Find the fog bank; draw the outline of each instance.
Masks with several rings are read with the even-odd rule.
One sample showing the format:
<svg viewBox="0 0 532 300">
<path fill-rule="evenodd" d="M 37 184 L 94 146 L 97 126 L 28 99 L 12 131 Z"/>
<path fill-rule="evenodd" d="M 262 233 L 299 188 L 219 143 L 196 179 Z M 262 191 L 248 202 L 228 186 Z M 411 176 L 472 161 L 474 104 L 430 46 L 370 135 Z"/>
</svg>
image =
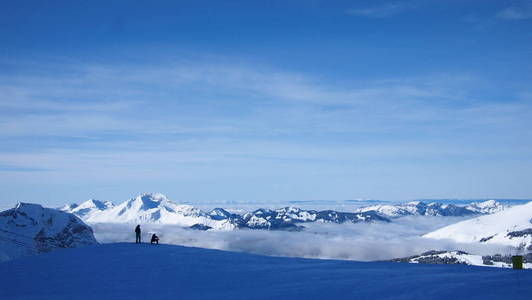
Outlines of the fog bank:
<svg viewBox="0 0 532 300">
<path fill-rule="evenodd" d="M 298 232 L 255 230 L 213 231 L 201 231 L 182 228 L 174 225 L 168 225 L 146 224 L 142 225 L 144 242 L 149 242 L 149 238 L 153 232 L 157 233 L 163 243 L 224 250 L 245 252 L 265 255 L 330 259 L 339 259 L 365 261 L 383 260 L 414 255 L 430 250 L 459 250 L 482 255 L 500 253 L 512 253 L 510 248 L 490 245 L 470 244 L 461 244 L 450 241 L 434 240 L 422 238 L 421 235 L 439 228 L 466 219 L 462 217 L 440 217 L 412 216 L 396 219 L 389 223 L 328 224 L 318 223 L 311 223 L 305 224 L 305 230 Z M 134 241 L 134 224 L 101 224 L 91 224 L 98 241 L 102 243 Z"/>
</svg>

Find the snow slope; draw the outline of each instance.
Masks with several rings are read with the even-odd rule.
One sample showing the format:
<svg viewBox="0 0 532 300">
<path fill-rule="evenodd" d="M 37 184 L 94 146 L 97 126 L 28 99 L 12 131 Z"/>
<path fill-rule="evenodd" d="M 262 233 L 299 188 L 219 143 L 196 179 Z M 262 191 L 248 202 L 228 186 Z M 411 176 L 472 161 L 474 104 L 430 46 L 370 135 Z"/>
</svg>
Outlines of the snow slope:
<svg viewBox="0 0 532 300">
<path fill-rule="evenodd" d="M 442 228 L 424 235 L 424 237 L 434 239 L 449 239 L 457 242 L 497 244 L 511 246 L 520 249 L 532 250 L 532 201 L 524 205 L 514 206 L 498 213 L 483 216 L 453 224 Z"/>
<path fill-rule="evenodd" d="M 93 235 L 92 229 L 74 215 L 54 209 L 45 208 L 37 204 L 19 203 L 15 208 L 0 212 L 0 261 L 11 259 L 23 256 L 46 252 L 61 248 L 69 248 L 89 245 L 97 243 Z"/>
<path fill-rule="evenodd" d="M 105 244 L 75 249 L 64 249 L 38 256 L 24 258 L 0 264 L 0 299 L 7 299 L 447 299 L 528 299 L 532 291 L 532 272 L 527 270 L 519 271 L 505 269 L 474 267 L 459 265 L 425 265 L 384 262 L 364 263 L 358 262 L 271 257 L 169 245 L 158 245 L 123 243 L 119 244 Z"/>
</svg>

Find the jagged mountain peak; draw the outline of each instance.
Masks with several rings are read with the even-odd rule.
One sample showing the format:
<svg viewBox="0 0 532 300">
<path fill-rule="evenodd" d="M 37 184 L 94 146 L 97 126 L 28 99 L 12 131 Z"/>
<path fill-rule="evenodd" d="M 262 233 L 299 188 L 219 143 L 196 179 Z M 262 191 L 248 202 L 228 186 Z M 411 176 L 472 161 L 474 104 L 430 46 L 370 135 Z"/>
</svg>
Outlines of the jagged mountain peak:
<svg viewBox="0 0 532 300">
<path fill-rule="evenodd" d="M 188 205 L 180 205 L 170 200 L 164 195 L 160 193 L 143 193 L 111 208 L 86 218 L 87 222 L 104 223 L 114 223 L 118 222 L 135 223 L 153 223 L 174 224 L 188 227 L 198 223 L 217 229 L 234 229 L 236 225 L 232 224 L 226 217 L 213 217 L 201 210 Z M 226 214 L 222 211 L 218 211 L 219 214 Z"/>
<path fill-rule="evenodd" d="M 76 208 L 77 206 L 78 208 L 78 204 L 76 203 L 72 203 L 68 204 L 66 204 L 62 207 L 58 209 L 60 210 L 65 211 L 70 211 Z"/>
<path fill-rule="evenodd" d="M 134 198 L 136 200 L 147 201 L 160 202 L 169 201 L 168 197 L 165 195 L 161 193 L 152 193 L 146 192 L 144 193 L 143 193 Z"/>
<path fill-rule="evenodd" d="M 161 193 L 143 193 L 133 198 L 132 198 L 125 202 L 128 209 L 145 210 L 143 211 L 164 207 L 168 210 L 173 211 L 177 204 L 169 200 L 167 196 Z"/>
<path fill-rule="evenodd" d="M 96 208 L 102 210 L 107 209 L 114 206 L 111 202 L 107 201 L 104 201 L 93 199 L 92 198 L 74 207 L 74 209 L 85 208 Z"/>
<path fill-rule="evenodd" d="M 113 203 L 106 201 L 102 201 L 94 199 L 90 199 L 80 204 L 72 204 L 63 206 L 60 210 L 70 213 L 73 213 L 82 218 L 89 217 L 98 213 L 114 207 Z"/>
</svg>

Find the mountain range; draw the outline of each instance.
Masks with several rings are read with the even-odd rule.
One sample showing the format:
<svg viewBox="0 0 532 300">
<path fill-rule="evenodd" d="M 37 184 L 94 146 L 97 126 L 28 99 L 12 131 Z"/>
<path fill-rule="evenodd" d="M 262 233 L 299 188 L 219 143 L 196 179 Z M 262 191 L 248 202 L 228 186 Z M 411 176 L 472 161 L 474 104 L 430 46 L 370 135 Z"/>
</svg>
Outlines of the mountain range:
<svg viewBox="0 0 532 300">
<path fill-rule="evenodd" d="M 493 200 L 462 206 L 450 204 L 415 202 L 393 205 L 374 205 L 357 209 L 353 212 L 341 212 L 333 210 L 310 210 L 293 207 L 286 207 L 278 209 L 272 209 L 262 208 L 240 214 L 233 213 L 221 208 L 216 208 L 210 211 L 204 211 L 189 205 L 184 205 L 175 203 L 162 194 L 145 193 L 114 206 L 111 202 L 91 199 L 78 205 L 74 204 L 65 205 L 61 210 L 75 214 L 88 223 L 149 223 L 172 224 L 202 230 L 230 230 L 246 228 L 251 229 L 290 230 L 301 230 L 301 224 L 310 222 L 339 223 L 349 222 L 353 223 L 378 221 L 389 222 L 393 218 L 412 215 L 425 216 L 474 216 L 480 214 L 487 214 L 504 210 L 504 206 Z"/>
<path fill-rule="evenodd" d="M 279 209 L 259 209 L 242 214 L 232 213 L 222 208 L 216 208 L 207 212 L 191 206 L 177 204 L 168 199 L 165 195 L 159 193 L 153 194 L 145 193 L 115 206 L 110 203 L 91 199 L 79 205 L 74 204 L 66 205 L 60 209 L 64 211 L 75 214 L 88 223 L 151 223 L 172 224 L 204 230 L 212 229 L 217 230 L 229 230 L 245 228 L 254 229 L 287 230 L 297 230 L 301 229 L 300 223 L 315 222 L 326 222 L 339 223 L 350 222 L 354 223 L 375 221 L 390 222 L 387 218 L 373 211 L 363 212 L 339 212 L 332 210 L 317 211 L 313 210 L 307 210 L 291 207 L 287 207 Z"/>
<path fill-rule="evenodd" d="M 468 216 L 478 214 L 492 214 L 503 210 L 506 208 L 502 204 L 494 200 L 488 200 L 481 202 L 474 202 L 466 206 L 461 206 L 453 204 L 445 204 L 437 202 L 427 203 L 420 201 L 414 201 L 402 204 L 391 205 L 383 204 L 367 206 L 357 209 L 358 212 L 364 212 L 373 211 L 377 212 L 381 215 L 391 218 L 406 216 Z"/>
</svg>

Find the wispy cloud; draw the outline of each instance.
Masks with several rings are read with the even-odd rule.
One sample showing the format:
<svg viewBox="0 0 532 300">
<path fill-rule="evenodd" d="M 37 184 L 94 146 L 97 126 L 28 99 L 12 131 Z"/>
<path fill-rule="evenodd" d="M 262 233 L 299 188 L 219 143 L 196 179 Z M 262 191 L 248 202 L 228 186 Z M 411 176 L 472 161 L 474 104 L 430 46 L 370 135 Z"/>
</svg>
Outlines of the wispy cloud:
<svg viewBox="0 0 532 300">
<path fill-rule="evenodd" d="M 270 138 L 283 136 L 346 133 L 354 134 L 367 133 L 377 134 L 403 130 L 413 130 L 427 133 L 436 128 L 466 128 L 487 118 L 476 117 L 483 113 L 490 113 L 490 124 L 505 124 L 521 115 L 518 111 L 528 111 L 528 106 L 515 101 L 486 99 L 481 89 L 490 87 L 475 76 L 464 74 L 440 74 L 408 78 L 352 82 L 342 85 L 313 78 L 304 74 L 273 69 L 211 63 L 175 63 L 164 65 L 80 65 L 78 73 L 85 74 L 74 80 L 59 73 L 42 79 L 33 77 L 4 77 L 0 104 L 5 113 L 0 117 L 0 137 L 8 138 L 49 136 L 88 137 L 105 140 L 106 135 L 126 135 L 133 139 L 148 135 L 162 136 L 180 134 L 204 135 L 203 137 L 232 138 L 246 136 Z"/>
<path fill-rule="evenodd" d="M 404 2 L 390 2 L 374 6 L 359 8 L 352 8 L 346 11 L 349 15 L 361 16 L 371 18 L 384 18 L 396 15 L 412 9 L 414 9 L 418 6 L 417 2 L 408 1 Z"/>
<path fill-rule="evenodd" d="M 509 20 L 523 20 L 532 18 L 532 2 L 528 1 L 525 5 L 519 6 L 513 6 L 507 7 L 503 9 L 496 13 L 496 17 L 500 19 Z"/>
<path fill-rule="evenodd" d="M 427 164 L 420 168 L 418 161 L 429 161 L 434 164 L 447 160 L 487 161 L 495 158 L 522 157 L 528 154 L 532 108 L 527 90 L 500 100 L 489 95 L 490 83 L 469 73 L 435 74 L 415 77 L 340 82 L 303 73 L 250 64 L 245 65 L 206 61 L 191 63 L 173 59 L 164 64 L 75 64 L 76 77 L 64 72 L 60 66 L 44 78 L 18 71 L 16 76 L 1 76 L 0 95 L 0 164 L 10 167 L 0 170 L 0 180 L 14 188 L 18 182 L 51 188 L 55 185 L 90 183 L 101 185 L 125 181 L 150 185 L 167 182 L 170 187 L 176 182 L 209 182 L 239 197 L 243 188 L 256 195 L 255 189 L 272 188 L 285 199 L 293 197 L 293 185 L 299 185 L 309 193 L 299 191 L 298 198 L 315 197 L 321 195 L 308 187 L 311 181 L 318 186 L 329 178 L 345 178 L 328 183 L 340 191 L 358 181 L 360 197 L 380 197 L 368 191 L 382 189 L 373 185 L 384 177 L 390 182 L 412 182 L 413 174 L 427 172 Z M 432 173 L 426 180 L 454 172 L 451 165 L 439 167 L 442 175 Z M 180 187 L 195 195 L 209 193 L 210 189 L 199 191 L 191 185 Z M 235 178 L 250 185 L 234 187 Z M 341 197 L 324 190 L 323 197 Z M 290 178 L 291 185 L 278 181 Z M 218 197 L 213 188 L 211 197 Z M 479 167 L 488 168 L 491 162 Z"/>
<path fill-rule="evenodd" d="M 177 63 L 167 66 L 80 66 L 79 72 L 85 76 L 72 80 L 69 76 L 53 75 L 42 79 L 31 77 L 4 77 L 0 105 L 6 111 L 12 111 L 0 118 L 1 137 L 26 136 L 88 136 L 96 133 L 165 134 L 210 132 L 214 133 L 261 130 L 266 126 L 272 133 L 285 131 L 270 121 L 283 121 L 272 116 L 286 117 L 284 127 L 294 129 L 297 122 L 306 123 L 313 118 L 323 131 L 333 127 L 338 121 L 338 115 L 347 120 L 351 114 L 364 114 L 372 107 L 380 105 L 379 114 L 397 113 L 392 120 L 402 117 L 401 110 L 410 110 L 426 99 L 452 101 L 463 101 L 464 95 L 454 86 L 468 84 L 474 79 L 462 76 L 433 76 L 421 78 L 359 82 L 348 88 L 336 86 L 299 73 L 265 69 L 258 71 L 248 67 L 213 64 L 199 64 Z M 236 111 L 244 110 L 249 117 L 234 118 L 211 108 L 237 104 Z M 157 118 L 144 118 L 147 112 L 158 114 Z M 177 110 L 179 118 L 168 115 L 171 110 Z M 209 118 L 209 124 L 202 124 L 201 120 Z M 358 125 L 356 130 L 364 130 Z M 261 104 L 260 109 L 254 104 Z"/>
</svg>

